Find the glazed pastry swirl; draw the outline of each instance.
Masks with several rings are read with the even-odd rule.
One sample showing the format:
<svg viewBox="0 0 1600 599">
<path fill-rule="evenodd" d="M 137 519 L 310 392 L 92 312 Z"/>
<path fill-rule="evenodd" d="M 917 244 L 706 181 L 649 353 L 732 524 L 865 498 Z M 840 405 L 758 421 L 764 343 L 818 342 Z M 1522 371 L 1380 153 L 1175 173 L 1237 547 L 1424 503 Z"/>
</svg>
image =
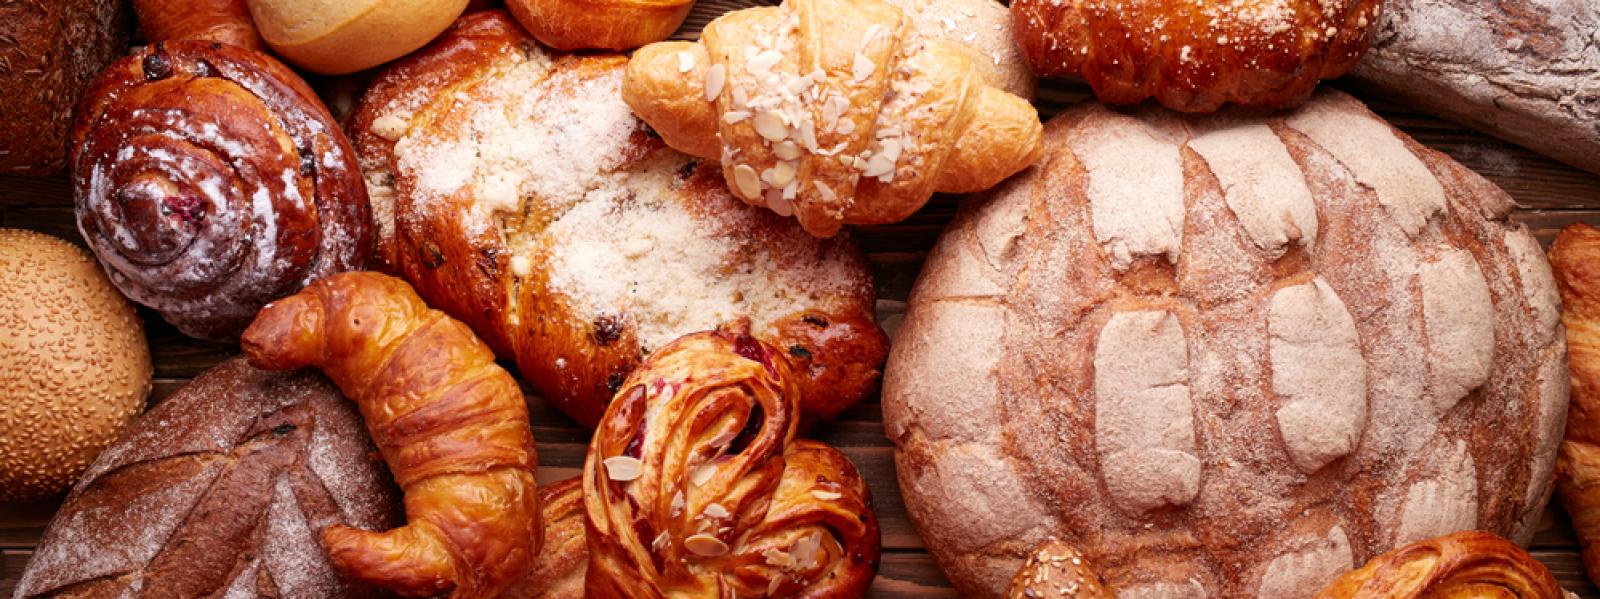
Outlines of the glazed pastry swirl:
<svg viewBox="0 0 1600 599">
<path fill-rule="evenodd" d="M 188 335 L 219 340 L 235 339 L 260 307 L 330 273 L 364 268 L 372 245 L 367 197 L 352 150 L 314 93 L 286 67 L 262 54 L 210 41 L 173 41 L 152 45 L 106 69 L 86 94 L 74 126 L 73 176 L 79 229 L 116 284 L 129 297 L 156 310 Z"/>
<path fill-rule="evenodd" d="M 660 349 L 629 377 L 599 425 L 585 464 L 584 489 L 591 557 L 587 582 L 588 596 L 637 598 L 762 596 L 857 597 L 866 590 L 876 573 L 880 545 L 879 532 L 866 485 L 845 455 L 821 443 L 795 439 L 799 413 L 797 381 L 777 349 L 745 335 L 718 332 L 690 334 Z"/>
</svg>

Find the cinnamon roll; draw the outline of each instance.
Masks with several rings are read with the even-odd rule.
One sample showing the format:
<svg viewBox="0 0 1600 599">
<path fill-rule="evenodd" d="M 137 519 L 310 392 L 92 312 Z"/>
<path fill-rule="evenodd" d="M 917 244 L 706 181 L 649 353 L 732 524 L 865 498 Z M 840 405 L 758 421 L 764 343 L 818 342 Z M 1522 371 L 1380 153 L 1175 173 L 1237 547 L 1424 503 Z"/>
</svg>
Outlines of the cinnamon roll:
<svg viewBox="0 0 1600 599">
<path fill-rule="evenodd" d="M 118 288 L 132 299 L 154 309 L 188 335 L 217 340 L 235 340 L 262 305 L 296 291 L 323 275 L 365 267 L 372 242 L 367 195 L 349 144 L 312 90 L 285 66 L 264 54 L 215 42 L 181 40 L 153 44 L 113 64 L 100 74 L 83 99 L 73 127 L 74 153 L 71 159 L 78 227 Z"/>
<path fill-rule="evenodd" d="M 584 469 L 584 496 L 590 557 L 586 591 L 591 598 L 727 597 L 859 597 L 877 573 L 880 539 L 868 489 L 847 456 L 822 443 L 796 438 L 800 387 L 783 352 L 746 334 L 723 331 L 691 334 L 660 348 L 630 375 L 607 410 L 592 441 Z"/>
</svg>

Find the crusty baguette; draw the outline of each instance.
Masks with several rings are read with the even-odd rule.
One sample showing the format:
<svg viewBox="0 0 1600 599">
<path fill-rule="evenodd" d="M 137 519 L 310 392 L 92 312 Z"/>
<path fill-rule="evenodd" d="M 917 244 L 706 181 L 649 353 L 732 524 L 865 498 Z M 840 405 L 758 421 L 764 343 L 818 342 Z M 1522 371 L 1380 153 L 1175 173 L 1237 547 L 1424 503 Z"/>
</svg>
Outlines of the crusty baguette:
<svg viewBox="0 0 1600 599">
<path fill-rule="evenodd" d="M 1600 174 L 1600 52 L 1595 49 L 1600 29 L 1600 2 L 1580 0 L 1528 3 L 1471 0 L 1389 0 L 1372 48 L 1349 75 L 1372 92 L 1484 131 L 1584 170 Z"/>
</svg>

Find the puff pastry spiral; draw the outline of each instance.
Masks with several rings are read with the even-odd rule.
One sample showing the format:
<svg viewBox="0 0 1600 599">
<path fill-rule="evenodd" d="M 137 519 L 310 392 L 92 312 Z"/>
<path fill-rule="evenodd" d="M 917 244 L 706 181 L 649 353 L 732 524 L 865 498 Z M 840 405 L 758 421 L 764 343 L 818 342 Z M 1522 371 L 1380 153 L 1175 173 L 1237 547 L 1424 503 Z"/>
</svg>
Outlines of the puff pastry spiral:
<svg viewBox="0 0 1600 599">
<path fill-rule="evenodd" d="M 608 409 L 591 444 L 583 475 L 590 554 L 587 590 L 591 598 L 732 597 L 859 597 L 875 577 L 881 543 L 868 489 L 850 461 L 840 452 L 819 442 L 795 439 L 799 414 L 797 381 L 779 350 L 746 335 L 718 332 L 689 334 L 658 350 L 629 377 Z"/>
</svg>

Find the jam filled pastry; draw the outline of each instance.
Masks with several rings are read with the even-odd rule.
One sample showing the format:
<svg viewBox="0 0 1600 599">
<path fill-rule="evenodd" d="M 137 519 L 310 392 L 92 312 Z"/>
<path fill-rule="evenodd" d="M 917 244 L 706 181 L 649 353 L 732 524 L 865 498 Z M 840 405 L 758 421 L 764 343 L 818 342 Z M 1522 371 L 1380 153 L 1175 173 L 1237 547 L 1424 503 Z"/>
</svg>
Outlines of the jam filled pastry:
<svg viewBox="0 0 1600 599">
<path fill-rule="evenodd" d="M 448 592 L 453 599 L 494 598 L 525 575 L 539 552 L 542 530 L 535 473 L 537 459 L 524 396 L 513 377 L 495 363 L 492 351 L 463 324 L 427 306 L 404 281 L 376 273 L 360 272 L 331 276 L 265 308 L 243 336 L 242 346 L 252 365 L 273 371 L 318 366 L 360 409 L 370 434 L 404 493 L 408 525 L 385 532 L 373 532 L 337 525 L 322 530 L 322 542 L 335 566 L 355 579 L 411 597 L 428 597 Z"/>
<path fill-rule="evenodd" d="M 1025 100 L 991 85 L 994 67 L 958 43 L 922 34 L 901 9 L 879 0 L 789 0 L 780 6 L 747 9 L 724 14 L 706 27 L 700 42 L 663 42 L 641 48 L 630 63 L 623 84 L 623 99 L 673 148 L 707 160 L 720 160 L 727 185 L 742 199 L 786 216 L 793 214 L 807 231 L 822 238 L 836 234 L 843 224 L 883 224 L 901 221 L 924 205 L 934 192 L 963 193 L 984 190 L 1037 161 L 1042 152 L 1042 129 L 1036 110 Z"/>
<path fill-rule="evenodd" d="M 590 598 L 735 597 L 860 597 L 876 575 L 880 546 L 879 532 L 868 489 L 847 456 L 823 443 L 796 438 L 799 386 L 782 352 L 745 334 L 722 331 L 687 335 L 658 350 L 628 378 L 606 413 L 592 441 L 583 472 L 590 556 L 586 587 Z"/>
<path fill-rule="evenodd" d="M 1232 1 L 1157 0 L 1136 2 L 1128 0 L 1015 0 L 1011 5 L 1023 53 L 1040 76 L 1083 78 L 1103 103 L 1134 104 L 1153 97 L 1168 108 L 1188 112 L 1213 112 L 1226 103 L 1271 108 L 1288 107 L 1308 99 L 1319 80 L 1336 78 L 1359 62 L 1377 28 L 1382 0 L 1254 0 Z"/>
<path fill-rule="evenodd" d="M 216 42 L 183 40 L 152 44 L 106 68 L 86 94 L 75 119 L 71 161 L 78 228 L 116 286 L 131 299 L 152 308 L 187 335 L 214 340 L 235 340 L 262 306 L 330 273 L 363 269 L 373 246 L 368 199 L 352 149 L 315 93 L 287 67 L 264 54 Z"/>
</svg>

